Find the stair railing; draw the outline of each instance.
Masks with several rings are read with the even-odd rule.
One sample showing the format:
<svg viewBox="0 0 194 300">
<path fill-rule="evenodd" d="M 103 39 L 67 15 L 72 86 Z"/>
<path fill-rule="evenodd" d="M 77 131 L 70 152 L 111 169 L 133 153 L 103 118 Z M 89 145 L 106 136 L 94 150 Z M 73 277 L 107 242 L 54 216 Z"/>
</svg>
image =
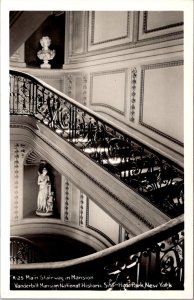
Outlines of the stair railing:
<svg viewBox="0 0 194 300">
<path fill-rule="evenodd" d="M 19 71 L 10 70 L 10 115 L 25 115 L 34 117 L 40 122 L 44 124 L 66 141 L 75 147 L 111 174 L 124 183 L 158 208 L 172 218 L 179 216 L 184 212 L 184 178 L 183 169 L 174 162 L 135 139 L 128 133 L 122 131 L 89 109 L 78 103 L 69 97 L 32 76 Z"/>
<path fill-rule="evenodd" d="M 28 239 L 20 236 L 11 236 L 10 239 L 10 263 L 13 264 L 20 264 L 33 263 L 40 262 L 44 261 L 45 256 L 40 248 L 34 243 Z"/>
<path fill-rule="evenodd" d="M 36 263 L 16 265 L 11 265 L 11 289 L 17 289 L 18 283 L 21 289 L 26 289 L 33 281 L 33 285 L 29 289 L 38 289 L 85 290 L 89 289 L 100 290 L 158 290 L 179 290 L 184 289 L 184 220 L 182 215 L 160 226 L 126 241 L 93 254 L 64 262 L 40 263 Z"/>
</svg>

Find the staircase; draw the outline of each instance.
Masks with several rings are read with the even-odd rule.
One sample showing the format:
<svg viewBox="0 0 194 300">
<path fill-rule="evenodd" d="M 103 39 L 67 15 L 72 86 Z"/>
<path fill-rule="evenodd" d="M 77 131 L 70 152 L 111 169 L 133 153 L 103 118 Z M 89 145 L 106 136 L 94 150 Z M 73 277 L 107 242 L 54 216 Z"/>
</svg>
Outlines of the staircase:
<svg viewBox="0 0 194 300">
<path fill-rule="evenodd" d="M 24 73 L 10 70 L 10 115 L 30 116 L 39 121 L 40 127 L 45 126 L 52 131 L 53 139 L 56 135 L 80 152 L 101 168 L 113 176 L 134 192 L 170 218 L 174 218 L 184 213 L 184 174 L 181 166 L 130 136 L 130 132 L 125 132 L 120 129 L 85 107 L 79 104 L 74 100 L 59 92 L 33 77 Z"/>
<path fill-rule="evenodd" d="M 129 132 L 124 131 L 67 96 L 59 92 L 37 79 L 27 74 L 10 70 L 10 111 L 11 117 L 17 117 L 24 120 L 24 127 L 33 120 L 35 125 L 40 129 L 37 137 L 50 146 L 50 151 L 58 155 L 64 155 L 68 161 L 70 165 L 74 165 L 76 156 L 80 158 L 79 167 L 83 163 L 81 170 L 86 178 L 92 173 L 94 182 L 101 181 L 102 186 L 97 185 L 99 190 L 104 189 L 107 198 L 111 193 L 110 188 L 115 192 L 119 186 L 123 200 L 114 199 L 121 202 L 126 213 L 128 208 L 139 220 L 141 214 L 145 216 L 144 207 L 149 207 L 150 214 L 147 218 L 147 226 L 152 229 L 129 240 L 109 248 L 87 256 L 66 261 L 42 263 L 26 260 L 21 264 L 17 262 L 11 265 L 11 289 L 58 290 L 141 290 L 184 289 L 184 241 L 183 237 L 184 223 L 183 217 L 184 207 L 184 176 L 182 167 L 173 161 L 152 149 L 131 136 Z M 159 226 L 153 225 L 154 219 L 165 220 L 165 215 L 168 222 Z M 20 278 L 24 279 L 21 284 Z M 111 182 L 116 184 L 111 186 Z M 148 221 L 152 219 L 152 224 Z M 48 279 L 52 277 L 52 281 Z"/>
</svg>

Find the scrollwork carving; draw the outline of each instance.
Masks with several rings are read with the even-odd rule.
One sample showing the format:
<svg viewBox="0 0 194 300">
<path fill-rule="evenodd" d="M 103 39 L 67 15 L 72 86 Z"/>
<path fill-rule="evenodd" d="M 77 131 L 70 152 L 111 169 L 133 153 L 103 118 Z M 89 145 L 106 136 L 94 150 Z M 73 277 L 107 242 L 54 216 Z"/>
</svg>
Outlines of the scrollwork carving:
<svg viewBox="0 0 194 300">
<path fill-rule="evenodd" d="M 82 85 L 83 93 L 83 98 L 82 99 L 83 105 L 87 105 L 87 83 L 88 79 L 86 74 L 84 74 L 83 77 L 83 87 Z"/>
</svg>

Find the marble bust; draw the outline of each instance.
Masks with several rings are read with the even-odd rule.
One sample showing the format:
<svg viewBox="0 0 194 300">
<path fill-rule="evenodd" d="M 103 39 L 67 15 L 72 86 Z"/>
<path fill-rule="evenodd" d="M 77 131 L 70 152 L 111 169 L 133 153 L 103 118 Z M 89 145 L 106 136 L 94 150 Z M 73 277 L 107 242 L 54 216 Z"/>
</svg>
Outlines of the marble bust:
<svg viewBox="0 0 194 300">
<path fill-rule="evenodd" d="M 43 36 L 40 40 L 40 43 L 42 47 L 42 50 L 39 50 L 37 54 L 38 58 L 41 60 L 43 60 L 43 64 L 40 65 L 41 68 L 45 68 L 47 69 L 51 68 L 51 65 L 49 64 L 49 60 L 52 60 L 54 58 L 55 54 L 55 50 L 50 50 L 49 47 L 51 43 L 51 39 L 47 36 Z"/>
</svg>

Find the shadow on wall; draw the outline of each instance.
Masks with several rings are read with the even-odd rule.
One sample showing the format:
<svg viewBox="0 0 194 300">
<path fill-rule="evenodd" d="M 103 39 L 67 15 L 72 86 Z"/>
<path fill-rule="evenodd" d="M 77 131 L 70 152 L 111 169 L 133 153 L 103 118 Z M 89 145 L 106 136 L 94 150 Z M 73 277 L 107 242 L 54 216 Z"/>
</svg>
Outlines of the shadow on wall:
<svg viewBox="0 0 194 300">
<path fill-rule="evenodd" d="M 85 244 L 75 240 L 71 238 L 58 235 L 51 235 L 47 235 L 25 236 L 23 237 L 27 238 L 36 244 L 41 250 L 45 255 L 44 257 L 46 262 L 63 261 L 80 257 L 91 254 L 95 252 L 96 252 L 93 248 Z"/>
</svg>

